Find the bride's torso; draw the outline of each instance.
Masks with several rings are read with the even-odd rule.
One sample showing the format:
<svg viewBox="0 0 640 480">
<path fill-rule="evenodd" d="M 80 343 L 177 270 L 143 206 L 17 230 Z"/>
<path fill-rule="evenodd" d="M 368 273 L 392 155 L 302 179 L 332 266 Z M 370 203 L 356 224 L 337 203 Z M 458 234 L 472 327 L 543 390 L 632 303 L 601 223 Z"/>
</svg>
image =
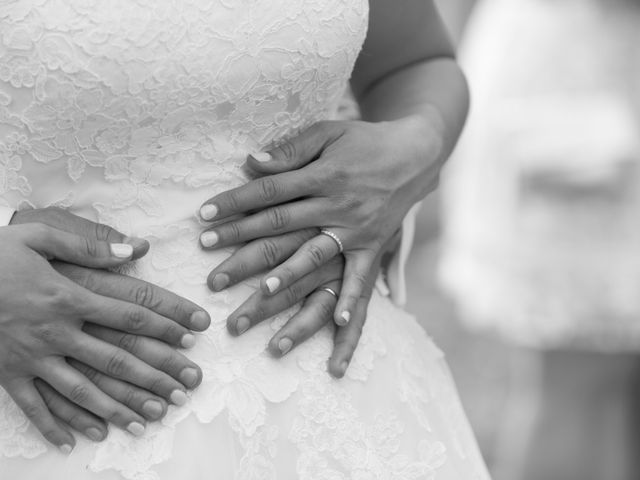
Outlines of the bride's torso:
<svg viewBox="0 0 640 480">
<path fill-rule="evenodd" d="M 344 379 L 336 383 L 325 371 L 333 345 L 333 331 L 327 327 L 282 359 L 275 360 L 265 353 L 266 342 L 291 312 L 255 327 L 239 338 L 231 338 L 225 327 L 227 315 L 256 288 L 251 282 L 214 295 L 205 285 L 206 274 L 229 252 L 203 252 L 198 246 L 199 223 L 196 213 L 202 201 L 245 180 L 241 167 L 247 155 L 316 121 L 334 116 L 367 31 L 368 0 L 0 0 L 0 202 L 15 208 L 58 206 L 151 240 L 151 252 L 137 263 L 134 274 L 193 300 L 211 313 L 212 325 L 188 354 L 203 369 L 203 381 L 184 408 L 172 408 L 161 424 L 150 424 L 140 440 L 114 428 L 99 447 L 80 438 L 69 460 L 49 448 L 0 387 L 0 478 L 49 478 L 52 472 L 65 472 L 67 478 L 87 478 L 87 471 L 102 471 L 101 478 L 254 478 L 435 478 L 488 478 L 440 354 L 413 319 L 374 293 L 363 335 Z"/>
<path fill-rule="evenodd" d="M 15 208 L 58 206 L 138 234 L 158 234 L 157 227 L 167 227 L 176 222 L 193 221 L 200 202 L 243 181 L 240 168 L 247 154 L 315 122 L 331 116 L 342 95 L 367 29 L 367 0 L 347 1 L 229 0 L 69 0 L 20 0 L 0 2 L 0 198 Z"/>
</svg>

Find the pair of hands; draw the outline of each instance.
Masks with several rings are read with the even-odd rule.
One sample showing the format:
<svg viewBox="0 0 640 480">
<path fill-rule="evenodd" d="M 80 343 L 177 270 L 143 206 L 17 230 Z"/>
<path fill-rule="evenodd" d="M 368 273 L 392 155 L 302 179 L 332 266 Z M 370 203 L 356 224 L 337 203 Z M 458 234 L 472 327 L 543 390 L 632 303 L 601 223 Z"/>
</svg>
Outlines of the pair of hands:
<svg viewBox="0 0 640 480">
<path fill-rule="evenodd" d="M 149 283 L 103 270 L 129 262 L 146 254 L 148 244 L 62 211 L 49 209 L 17 213 L 10 227 L 0 230 L 0 237 L 6 248 L 0 255 L 3 268 L 0 298 L 10 300 L 0 306 L 0 383 L 49 441 L 68 453 L 75 443 L 71 427 L 98 442 L 107 435 L 107 421 L 138 435 L 143 433 L 146 421 L 161 419 L 169 403 L 180 405 L 186 401 L 185 391 L 201 383 L 201 369 L 174 349 L 191 347 L 196 339 L 189 332 L 206 330 L 211 320 L 199 306 Z M 435 186 L 440 166 L 433 139 L 421 137 L 415 120 L 372 124 L 361 122 L 322 122 L 268 152 L 249 157 L 247 166 L 263 177 L 208 200 L 201 210 L 204 219 L 216 222 L 200 238 L 205 250 L 249 241 L 208 276 L 209 288 L 217 292 L 258 273 L 270 270 L 259 289 L 227 320 L 230 333 L 240 335 L 254 325 L 304 300 L 301 310 L 270 340 L 268 349 L 276 356 L 283 356 L 334 319 L 337 325 L 334 351 L 328 365 L 331 375 L 343 377 L 359 340 L 375 280 L 385 253 L 397 244 L 399 226 L 409 208 Z M 334 240 L 319 233 L 318 224 L 333 231 L 343 242 L 345 255 L 341 255 Z M 319 288 L 325 286 L 342 293 L 339 299 Z"/>
<path fill-rule="evenodd" d="M 0 266 L 0 332 L 0 384 L 49 442 L 68 454 L 76 443 L 71 429 L 81 432 L 94 441 L 100 441 L 107 436 L 107 423 L 112 423 L 136 435 L 142 435 L 146 422 L 160 419 L 166 414 L 168 404 L 182 405 L 187 401 L 186 390 L 197 387 L 203 375 L 199 367 L 177 351 L 177 347 L 189 348 L 196 342 L 192 331 L 204 331 L 210 323 L 209 315 L 195 304 L 151 284 L 106 270 L 143 256 L 150 248 L 146 241 L 126 237 L 111 228 L 88 221 L 56 208 L 20 212 L 15 215 L 10 226 L 0 229 Z"/>
<path fill-rule="evenodd" d="M 261 288 L 227 320 L 231 334 L 240 335 L 256 324 L 303 300 L 302 308 L 269 342 L 269 350 L 276 356 L 284 355 L 334 319 L 336 326 L 334 350 L 328 364 L 329 373 L 338 378 L 344 375 L 360 338 L 373 288 L 386 254 L 396 250 L 401 224 L 409 209 L 436 187 L 442 162 L 442 138 L 436 128 L 430 128 L 420 116 L 392 122 L 319 122 L 300 134 L 269 151 L 249 156 L 246 166 L 258 178 L 240 187 L 225 192 L 206 201 L 199 212 L 203 220 L 212 222 L 212 226 L 201 234 L 200 243 L 207 250 L 249 242 L 209 274 L 208 283 L 212 291 L 220 291 L 250 276 L 262 273 Z M 338 236 L 345 250 L 341 252 L 338 243 L 329 236 L 320 233 L 320 226 Z M 321 287 L 329 287 L 340 295 L 337 299 Z"/>
</svg>

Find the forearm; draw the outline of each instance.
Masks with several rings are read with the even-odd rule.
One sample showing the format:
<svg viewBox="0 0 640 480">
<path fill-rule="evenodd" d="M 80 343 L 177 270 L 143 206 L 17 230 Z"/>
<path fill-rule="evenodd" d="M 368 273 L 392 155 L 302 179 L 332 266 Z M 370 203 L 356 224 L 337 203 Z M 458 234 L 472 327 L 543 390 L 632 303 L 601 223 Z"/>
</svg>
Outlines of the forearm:
<svg viewBox="0 0 640 480">
<path fill-rule="evenodd" d="M 434 127 L 442 140 L 438 157 L 443 163 L 451 153 L 461 133 L 469 109 L 469 96 L 467 84 L 464 75 L 455 60 L 449 57 L 440 57 L 413 64 L 393 72 L 383 77 L 356 96 L 360 106 L 363 120 L 375 122 L 397 120 L 414 116 L 422 120 L 425 135 L 432 136 Z"/>
</svg>

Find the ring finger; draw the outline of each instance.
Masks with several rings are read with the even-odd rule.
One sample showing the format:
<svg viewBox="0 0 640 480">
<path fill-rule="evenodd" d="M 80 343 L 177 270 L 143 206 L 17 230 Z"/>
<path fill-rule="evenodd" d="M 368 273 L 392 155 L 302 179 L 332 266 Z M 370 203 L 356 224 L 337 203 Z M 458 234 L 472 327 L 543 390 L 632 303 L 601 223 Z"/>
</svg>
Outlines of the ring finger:
<svg viewBox="0 0 640 480">
<path fill-rule="evenodd" d="M 273 295 L 267 296 L 260 290 L 256 291 L 247 301 L 231 314 L 227 321 L 228 330 L 233 334 L 240 335 L 253 326 L 295 305 L 304 299 L 320 285 L 339 279 L 342 272 L 342 263 L 337 258 L 316 271 L 308 275 L 286 288 Z"/>
<path fill-rule="evenodd" d="M 340 253 L 340 247 L 332 238 L 324 234 L 321 234 L 312 238 L 306 242 L 287 260 L 266 275 L 261 282 L 262 291 L 268 294 L 273 294 L 280 290 L 287 287 L 308 274 L 320 268 L 330 260 Z"/>
<path fill-rule="evenodd" d="M 184 386 L 167 374 L 154 368 L 128 352 L 120 348 L 81 332 L 72 342 L 67 356 L 82 362 L 107 375 L 136 385 L 164 398 L 168 401 L 177 405 L 184 405 L 187 400 Z"/>
<path fill-rule="evenodd" d="M 72 402 L 96 415 L 137 436 L 143 435 L 145 428 L 145 419 L 103 392 L 81 373 L 73 368 L 61 358 L 48 362 L 42 372 L 38 372 L 39 376 L 53 388 Z"/>
<path fill-rule="evenodd" d="M 35 379 L 34 384 L 52 414 L 60 420 L 73 428 L 77 431 L 84 433 L 87 437 L 96 442 L 100 442 L 106 437 L 108 430 L 104 422 L 93 414 L 73 403 L 60 394 L 45 382 L 40 379 Z"/>
<path fill-rule="evenodd" d="M 82 330 L 90 335 L 122 349 L 128 352 L 150 366 L 166 373 L 183 384 L 187 388 L 195 388 L 202 381 L 202 371 L 197 365 L 179 352 L 164 343 L 156 339 L 128 334 L 94 324 L 85 324 Z"/>
<path fill-rule="evenodd" d="M 135 386 L 114 378 L 103 374 L 83 363 L 70 359 L 69 358 L 68 363 L 82 373 L 106 394 L 149 420 L 157 420 L 164 416 L 167 408 L 167 404 L 163 399 Z"/>
<path fill-rule="evenodd" d="M 329 283 L 313 292 L 308 296 L 299 312 L 294 315 L 272 338 L 268 346 L 268 350 L 275 356 L 280 357 L 285 355 L 297 346 L 311 337 L 333 319 L 333 314 L 337 300 L 336 292 L 340 290 L 340 281 L 335 281 Z"/>
</svg>

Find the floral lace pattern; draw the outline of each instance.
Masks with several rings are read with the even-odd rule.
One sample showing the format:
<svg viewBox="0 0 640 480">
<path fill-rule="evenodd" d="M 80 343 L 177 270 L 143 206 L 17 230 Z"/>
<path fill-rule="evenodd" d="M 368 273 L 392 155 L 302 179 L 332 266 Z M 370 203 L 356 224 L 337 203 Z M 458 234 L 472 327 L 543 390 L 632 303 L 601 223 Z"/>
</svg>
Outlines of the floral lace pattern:
<svg viewBox="0 0 640 480">
<path fill-rule="evenodd" d="M 208 272 L 231 252 L 202 253 L 197 240 L 202 226 L 194 212 L 203 200 L 247 180 L 241 167 L 246 155 L 335 114 L 367 31 L 368 3 L 361 0 L 0 0 L 0 202 L 19 209 L 56 205 L 150 240 L 151 252 L 125 272 L 177 292 L 208 309 L 214 321 L 188 355 L 203 368 L 204 380 L 184 408 L 172 408 L 162 423 L 150 425 L 141 439 L 113 428 L 107 440 L 97 446 L 81 439 L 69 461 L 46 445 L 6 394 L 0 388 L 0 475 L 15 478 L 28 471 L 32 479 L 40 468 L 44 476 L 65 461 L 65 471 L 86 479 L 86 469 L 132 480 L 156 480 L 160 478 L 202 478 L 199 473 L 185 474 L 187 466 L 213 458 L 222 478 L 256 479 L 297 478 L 315 479 L 364 478 L 432 479 L 488 478 L 447 373 L 443 373 L 441 355 L 413 320 L 386 299 L 375 297 L 370 319 L 346 379 L 337 383 L 326 374 L 326 360 L 331 353 L 332 331 L 329 327 L 279 361 L 265 354 L 266 341 L 292 314 L 287 311 L 235 340 L 225 331 L 226 318 L 257 286 L 251 281 L 215 295 L 203 285 Z M 217 449 L 198 457 L 184 446 L 215 445 Z M 380 406 L 368 402 L 373 393 L 381 398 Z"/>
</svg>

